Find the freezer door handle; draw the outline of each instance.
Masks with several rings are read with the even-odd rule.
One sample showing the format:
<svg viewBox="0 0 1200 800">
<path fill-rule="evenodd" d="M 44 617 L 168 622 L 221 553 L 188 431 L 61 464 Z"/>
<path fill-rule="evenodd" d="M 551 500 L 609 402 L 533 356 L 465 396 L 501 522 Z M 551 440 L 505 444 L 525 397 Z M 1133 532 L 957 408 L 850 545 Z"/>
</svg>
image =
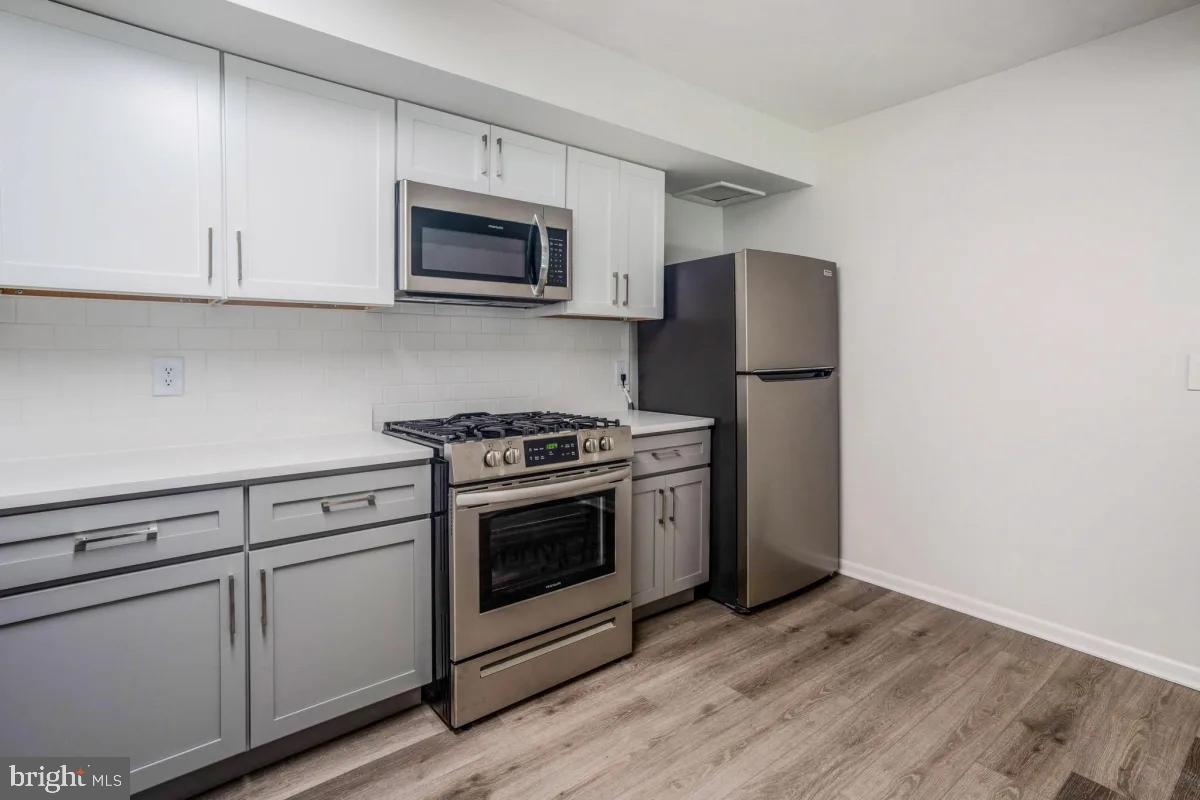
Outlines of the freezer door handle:
<svg viewBox="0 0 1200 800">
<path fill-rule="evenodd" d="M 782 381 L 813 380 L 830 378 L 835 371 L 835 367 L 816 367 L 812 368 L 780 370 L 756 371 L 748 373 L 757 377 L 764 382 Z"/>
</svg>

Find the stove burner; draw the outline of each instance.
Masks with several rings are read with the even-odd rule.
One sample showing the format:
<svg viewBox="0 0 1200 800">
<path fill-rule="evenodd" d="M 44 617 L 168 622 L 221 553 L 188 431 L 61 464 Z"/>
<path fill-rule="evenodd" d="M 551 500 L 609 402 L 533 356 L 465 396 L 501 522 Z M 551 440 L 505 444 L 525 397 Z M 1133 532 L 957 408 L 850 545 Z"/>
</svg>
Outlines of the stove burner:
<svg viewBox="0 0 1200 800">
<path fill-rule="evenodd" d="M 619 420 L 558 412 L 543 412 L 537 411 L 503 414 L 491 414 L 483 412 L 465 412 L 447 418 L 386 422 L 384 428 L 386 433 L 401 433 L 433 442 L 443 443 L 494 439 L 619 426 Z"/>
</svg>

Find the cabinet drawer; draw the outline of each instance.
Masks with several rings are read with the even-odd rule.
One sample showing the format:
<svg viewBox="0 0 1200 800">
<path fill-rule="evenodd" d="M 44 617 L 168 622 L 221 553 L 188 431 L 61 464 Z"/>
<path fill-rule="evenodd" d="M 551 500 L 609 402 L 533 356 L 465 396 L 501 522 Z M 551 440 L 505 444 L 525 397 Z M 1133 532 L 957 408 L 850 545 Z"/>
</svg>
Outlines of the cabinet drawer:
<svg viewBox="0 0 1200 800">
<path fill-rule="evenodd" d="M 232 488 L 179 494 L 0 517 L 0 590 L 58 580 L 243 545 L 244 535 L 242 488 Z"/>
<path fill-rule="evenodd" d="M 633 474 L 634 478 L 670 471 L 708 465 L 711 459 L 710 442 L 710 431 L 706 429 L 634 438 L 633 443 L 634 447 Z"/>
<path fill-rule="evenodd" d="M 249 490 L 250 542 L 257 543 L 332 531 L 355 526 L 370 525 L 429 513 L 431 505 L 429 467 L 423 466 L 379 470 L 253 486 Z"/>
</svg>

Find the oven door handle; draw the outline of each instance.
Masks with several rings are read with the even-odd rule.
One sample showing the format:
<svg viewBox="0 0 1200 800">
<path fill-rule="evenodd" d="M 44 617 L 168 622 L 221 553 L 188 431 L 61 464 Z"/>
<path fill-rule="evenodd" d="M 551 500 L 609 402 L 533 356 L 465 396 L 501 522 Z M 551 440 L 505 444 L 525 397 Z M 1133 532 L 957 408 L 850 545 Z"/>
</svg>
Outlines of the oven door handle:
<svg viewBox="0 0 1200 800">
<path fill-rule="evenodd" d="M 587 477 L 533 486 L 472 492 L 459 494 L 456 499 L 456 508 L 469 508 L 528 499 L 548 498 L 571 494 L 589 488 L 619 482 L 631 476 L 631 468 L 625 468 Z"/>
</svg>

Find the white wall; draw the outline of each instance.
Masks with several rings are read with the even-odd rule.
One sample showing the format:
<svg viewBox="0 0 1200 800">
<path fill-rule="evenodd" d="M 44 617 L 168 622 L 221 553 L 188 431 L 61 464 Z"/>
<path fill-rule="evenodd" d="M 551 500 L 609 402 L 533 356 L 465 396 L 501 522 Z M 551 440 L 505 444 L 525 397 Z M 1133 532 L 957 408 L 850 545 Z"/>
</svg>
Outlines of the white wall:
<svg viewBox="0 0 1200 800">
<path fill-rule="evenodd" d="M 665 263 L 670 264 L 692 259 L 707 257 L 725 252 L 723 248 L 723 208 L 711 207 L 673 197 L 668 194 L 665 209 Z"/>
<path fill-rule="evenodd" d="M 1186 392 L 1186 356 L 1200 347 L 1200 10 L 1196 7 L 1027 65 L 826 130 L 821 183 L 818 187 L 726 209 L 725 246 L 771 248 L 833 259 L 841 264 L 844 450 L 844 554 L 849 572 L 954 605 L 1200 688 L 1200 579 L 1200 392 Z"/>
<path fill-rule="evenodd" d="M 197 442 L 253 439 L 365 429 L 386 420 L 440 416 L 468 410 L 494 411 L 548 409 L 610 412 L 624 407 L 623 397 L 613 384 L 613 360 L 628 357 L 628 322 L 528 318 L 520 310 L 402 304 L 394 311 L 374 312 L 31 297 L 0 297 L 0 459 L 74 452 L 98 452 Z M 181 397 L 151 396 L 151 359 L 162 354 L 185 357 L 185 394 Z"/>
</svg>

